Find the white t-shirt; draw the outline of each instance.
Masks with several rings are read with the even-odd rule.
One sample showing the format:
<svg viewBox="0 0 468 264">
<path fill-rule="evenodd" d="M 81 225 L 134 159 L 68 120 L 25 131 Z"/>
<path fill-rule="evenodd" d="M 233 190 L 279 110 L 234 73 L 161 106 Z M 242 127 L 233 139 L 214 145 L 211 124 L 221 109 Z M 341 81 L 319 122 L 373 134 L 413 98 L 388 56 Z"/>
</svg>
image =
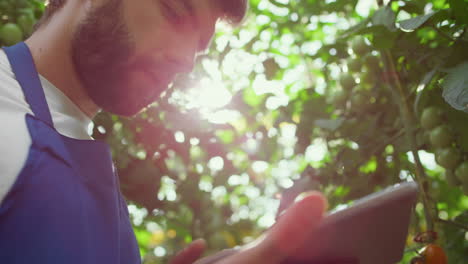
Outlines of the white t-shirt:
<svg viewBox="0 0 468 264">
<path fill-rule="evenodd" d="M 31 143 L 31 138 L 26 123 L 25 117 L 26 113 L 33 114 L 29 105 L 25 100 L 23 92 L 12 71 L 6 55 L 3 50 L 0 50 L 0 156 L 0 205 L 4 198 L 15 182 L 25 164 Z M 58 89 L 43 77 L 40 75 L 40 79 L 52 117 L 54 125 L 57 131 L 66 136 L 77 139 L 91 139 L 88 133 L 88 128 L 92 124 L 91 119 L 84 114 L 71 100 Z"/>
</svg>

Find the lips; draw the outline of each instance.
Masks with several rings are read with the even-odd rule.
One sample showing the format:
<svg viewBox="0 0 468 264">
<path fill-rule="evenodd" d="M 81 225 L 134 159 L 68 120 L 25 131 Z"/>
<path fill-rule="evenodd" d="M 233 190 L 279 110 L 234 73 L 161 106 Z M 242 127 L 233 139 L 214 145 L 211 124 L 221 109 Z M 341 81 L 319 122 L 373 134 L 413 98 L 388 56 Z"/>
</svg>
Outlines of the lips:
<svg viewBox="0 0 468 264">
<path fill-rule="evenodd" d="M 169 83 L 174 75 L 175 75 L 171 69 L 170 67 L 166 67 L 164 63 L 142 63 L 137 66 L 135 70 L 145 73 L 145 75 L 158 82 Z"/>
<path fill-rule="evenodd" d="M 170 84 L 174 79 L 177 74 L 185 71 L 188 67 L 184 68 L 184 64 L 178 63 L 175 59 L 165 58 L 159 58 L 156 60 L 148 56 L 141 55 L 135 58 L 129 66 L 132 71 L 143 73 L 148 78 L 157 85 L 166 86 Z"/>
<path fill-rule="evenodd" d="M 174 73 L 162 71 L 148 70 L 144 70 L 145 75 L 147 76 L 156 83 L 159 84 L 164 85 L 168 85 L 173 79 L 175 75 Z"/>
</svg>

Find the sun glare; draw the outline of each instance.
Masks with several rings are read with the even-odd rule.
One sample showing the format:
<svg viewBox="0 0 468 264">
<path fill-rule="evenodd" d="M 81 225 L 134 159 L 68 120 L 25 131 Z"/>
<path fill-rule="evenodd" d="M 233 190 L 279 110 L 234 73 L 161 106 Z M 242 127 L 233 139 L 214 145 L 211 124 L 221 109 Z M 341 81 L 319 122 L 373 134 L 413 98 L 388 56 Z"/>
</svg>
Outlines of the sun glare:
<svg viewBox="0 0 468 264">
<path fill-rule="evenodd" d="M 203 112 L 216 110 L 221 108 L 225 106 L 231 101 L 232 97 L 231 93 L 225 87 L 223 83 L 219 81 L 215 81 L 206 77 L 201 79 L 195 87 L 191 89 L 188 95 L 189 108 L 198 108 Z"/>
<path fill-rule="evenodd" d="M 231 103 L 232 95 L 231 93 L 221 81 L 214 80 L 208 77 L 203 77 L 194 87 L 190 89 L 186 96 L 187 103 L 186 107 L 190 109 L 197 108 L 204 119 L 214 123 L 222 124 L 231 122 L 239 118 L 239 113 L 236 111 L 222 108 Z"/>
</svg>

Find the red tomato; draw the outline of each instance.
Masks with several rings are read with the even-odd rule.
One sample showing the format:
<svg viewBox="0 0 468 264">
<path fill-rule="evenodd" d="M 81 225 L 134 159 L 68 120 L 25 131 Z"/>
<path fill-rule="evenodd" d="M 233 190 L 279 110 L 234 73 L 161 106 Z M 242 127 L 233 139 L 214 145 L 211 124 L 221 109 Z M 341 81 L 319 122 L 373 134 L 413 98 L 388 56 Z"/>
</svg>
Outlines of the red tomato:
<svg viewBox="0 0 468 264">
<path fill-rule="evenodd" d="M 423 256 L 425 260 L 425 264 L 447 264 L 447 257 L 444 251 L 440 246 L 433 244 L 429 244 L 425 249 L 422 255 L 424 255 Z"/>
</svg>

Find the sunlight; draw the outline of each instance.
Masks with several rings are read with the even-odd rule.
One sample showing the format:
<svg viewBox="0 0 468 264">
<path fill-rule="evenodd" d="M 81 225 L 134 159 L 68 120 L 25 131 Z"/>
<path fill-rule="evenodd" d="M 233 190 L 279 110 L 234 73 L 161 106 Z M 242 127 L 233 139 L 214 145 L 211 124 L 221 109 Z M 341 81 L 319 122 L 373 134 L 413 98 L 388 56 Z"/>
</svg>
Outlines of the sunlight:
<svg viewBox="0 0 468 264">
<path fill-rule="evenodd" d="M 305 154 L 305 157 L 306 161 L 311 162 L 318 162 L 322 161 L 325 157 L 328 151 L 326 144 L 326 143 L 322 138 L 318 138 L 313 141 L 311 145 L 307 147 Z"/>
<path fill-rule="evenodd" d="M 422 164 L 428 169 L 433 170 L 437 168 L 438 166 L 435 160 L 435 155 L 432 153 L 427 152 L 423 150 L 419 150 L 418 153 Z M 415 163 L 415 160 L 412 152 L 407 152 L 408 158 L 408 159 L 410 162 Z"/>
<path fill-rule="evenodd" d="M 212 123 L 221 124 L 229 123 L 237 120 L 240 116 L 239 112 L 223 108 L 231 102 L 232 96 L 231 92 L 226 88 L 222 81 L 214 80 L 212 78 L 204 77 L 198 82 L 196 86 L 189 90 L 189 92 L 185 95 L 187 102 L 185 106 L 190 109 L 194 108 L 198 109 L 202 117 Z"/>
<path fill-rule="evenodd" d="M 192 108 L 199 108 L 203 112 L 210 111 L 226 106 L 231 100 L 232 96 L 221 81 L 216 81 L 206 77 L 201 79 L 197 86 L 190 90 L 188 97 L 188 103 L 187 107 Z"/>
<path fill-rule="evenodd" d="M 216 172 L 222 170 L 224 166 L 224 161 L 222 157 L 218 156 L 217 156 L 210 159 L 207 165 L 210 169 L 211 171 Z"/>
<path fill-rule="evenodd" d="M 375 1 L 371 0 L 359 0 L 357 5 L 356 6 L 356 11 L 359 15 L 363 17 L 367 17 L 370 13 L 373 8 L 376 8 L 376 4 Z"/>
<path fill-rule="evenodd" d="M 228 109 L 223 108 L 230 103 L 232 99 L 232 95 L 219 76 L 215 76 L 215 70 L 211 68 L 212 76 L 210 77 L 204 77 L 195 84 L 196 85 L 186 93 L 182 95 L 185 108 L 192 109 L 197 109 L 199 112 L 202 118 L 214 124 L 224 124 L 236 122 L 242 115 L 236 110 Z M 214 64 L 205 63 L 205 67 L 214 67 Z"/>
<path fill-rule="evenodd" d="M 219 110 L 219 111 L 204 113 L 203 116 L 210 122 L 214 124 L 221 124 L 232 123 L 241 118 L 241 114 L 237 111 L 231 110 Z"/>
</svg>

